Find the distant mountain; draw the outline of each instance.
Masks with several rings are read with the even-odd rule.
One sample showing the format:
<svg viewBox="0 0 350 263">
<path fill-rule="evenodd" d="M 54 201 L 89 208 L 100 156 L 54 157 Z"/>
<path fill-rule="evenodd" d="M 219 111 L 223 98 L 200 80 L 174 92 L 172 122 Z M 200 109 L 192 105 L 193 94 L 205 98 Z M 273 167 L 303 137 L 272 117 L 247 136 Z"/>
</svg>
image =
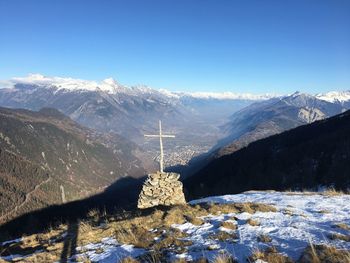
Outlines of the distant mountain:
<svg viewBox="0 0 350 263">
<path fill-rule="evenodd" d="M 33 74 L 23 78 L 15 78 L 0 83 L 0 106 L 36 110 L 46 107 L 55 108 L 84 126 L 103 132 L 114 132 L 136 143 L 153 156 L 157 156 L 159 146 L 156 140 L 145 140 L 143 134 L 157 132 L 158 119 L 162 120 L 164 130 L 169 133 L 176 134 L 176 138 L 164 141 L 166 166 L 182 165 L 186 166 L 191 159 L 209 151 L 216 150 L 212 156 L 221 156 L 232 152 L 256 140 L 320 119 L 332 116 L 350 108 L 350 92 L 331 92 L 314 96 L 300 93 L 282 97 L 268 94 L 263 95 L 207 92 L 196 92 L 192 93 L 172 92 L 165 90 L 157 90 L 144 86 L 127 87 L 110 78 L 99 82 L 69 78 L 53 77 L 48 77 L 37 74 Z"/>
<path fill-rule="evenodd" d="M 239 193 L 248 190 L 261 190 L 272 189 L 276 190 L 295 189 L 316 189 L 323 186 L 330 186 L 344 190 L 350 188 L 350 111 L 324 120 L 320 120 L 252 143 L 245 147 L 231 154 L 223 156 L 213 161 L 196 174 L 185 181 L 186 188 L 191 197 L 195 198 L 205 196 Z"/>
<path fill-rule="evenodd" d="M 80 123 L 95 129 L 105 131 L 115 131 L 133 140 L 143 138 L 143 132 L 157 127 L 157 122 L 159 118 L 168 126 L 179 131 L 184 129 L 198 131 L 204 127 L 200 125 L 203 118 L 211 120 L 211 125 L 215 119 L 217 123 L 221 123 L 236 110 L 248 105 L 253 101 L 267 99 L 272 96 L 266 95 L 239 94 L 229 93 L 177 93 L 164 90 L 157 90 L 144 86 L 126 87 L 109 78 L 99 83 L 90 81 L 69 78 L 47 77 L 37 74 L 33 74 L 23 78 L 15 78 L 6 83 L 0 91 L 0 105 L 5 107 L 22 108 L 38 110 L 44 107 L 56 108 Z M 205 111 L 205 107 L 211 108 Z M 219 115 L 221 120 L 216 119 Z"/>
<path fill-rule="evenodd" d="M 349 105 L 350 103 L 350 91 L 332 91 L 322 94 L 317 94 L 316 96 L 318 99 L 327 101 L 332 102 L 337 102 L 342 104 Z"/>
<path fill-rule="evenodd" d="M 270 98 L 272 95 L 262 95 L 223 93 L 177 93 L 164 90 L 157 90 L 144 86 L 127 87 L 120 84 L 111 78 L 100 82 L 89 81 L 69 78 L 49 77 L 36 74 L 23 78 L 16 78 L 0 83 L 0 106 L 15 108 L 23 108 L 33 110 L 39 110 L 44 107 L 48 107 L 57 109 L 82 125 L 104 132 L 115 132 L 135 142 L 155 155 L 155 151 L 159 148 L 155 140 L 145 140 L 142 134 L 157 132 L 158 119 L 162 120 L 164 128 L 167 132 L 176 134 L 176 139 L 165 141 L 166 153 L 175 155 L 165 157 L 170 165 L 185 162 L 197 154 L 205 152 L 211 148 L 221 136 L 221 131 L 218 127 L 228 121 L 228 117 L 236 111 L 256 101 Z"/>
<path fill-rule="evenodd" d="M 146 163 L 147 158 L 141 150 L 133 143 L 115 134 L 103 134 L 95 132 L 79 125 L 55 109 L 44 108 L 38 112 L 0 108 L 0 223 L 17 215 L 52 204 L 58 204 L 64 201 L 71 201 L 89 196 L 103 190 L 117 179 L 128 176 L 140 177 L 147 173 L 144 167 L 152 167 L 152 163 Z"/>
<path fill-rule="evenodd" d="M 350 108 L 350 91 L 348 92 L 335 92 L 322 95 L 320 94 L 315 96 L 303 93 L 297 92 L 291 95 L 278 98 L 274 98 L 265 101 L 254 103 L 236 112 L 230 117 L 230 121 L 221 127 L 227 135 L 218 143 L 217 148 L 221 148 L 216 152 L 217 156 L 222 156 L 233 152 L 247 145 L 252 142 L 296 127 L 339 114 Z"/>
</svg>

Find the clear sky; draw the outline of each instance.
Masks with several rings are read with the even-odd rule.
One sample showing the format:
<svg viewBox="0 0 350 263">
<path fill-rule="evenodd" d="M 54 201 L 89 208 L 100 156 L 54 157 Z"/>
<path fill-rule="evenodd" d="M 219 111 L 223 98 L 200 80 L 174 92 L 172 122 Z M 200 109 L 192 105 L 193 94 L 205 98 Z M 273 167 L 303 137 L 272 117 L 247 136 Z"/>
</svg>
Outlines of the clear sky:
<svg viewBox="0 0 350 263">
<path fill-rule="evenodd" d="M 268 92 L 287 93 L 297 90 L 314 93 L 332 90 L 350 90 L 350 0 L 279 0 L 273 1 L 263 0 L 131 0 L 117 1 L 97 0 L 93 1 L 85 0 L 0 0 L 0 79 L 6 79 L 16 76 L 23 76 L 29 73 L 39 73 L 51 76 L 63 76 L 94 80 L 101 80 L 110 76 L 126 85 L 145 84 L 155 88 L 165 88 L 175 91 L 223 91 L 264 93 Z"/>
</svg>

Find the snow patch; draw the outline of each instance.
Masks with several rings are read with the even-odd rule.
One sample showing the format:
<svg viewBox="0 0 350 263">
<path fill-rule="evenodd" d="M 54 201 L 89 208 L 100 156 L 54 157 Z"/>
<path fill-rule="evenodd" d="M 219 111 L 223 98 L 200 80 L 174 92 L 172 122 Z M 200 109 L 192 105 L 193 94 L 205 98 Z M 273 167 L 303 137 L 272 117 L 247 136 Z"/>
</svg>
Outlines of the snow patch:
<svg viewBox="0 0 350 263">
<path fill-rule="evenodd" d="M 79 253 L 72 257 L 77 258 L 82 258 L 91 260 L 93 262 L 114 263 L 119 261 L 126 257 L 137 257 L 147 252 L 146 250 L 133 247 L 135 246 L 123 244 L 123 245 L 117 243 L 116 239 L 109 237 L 102 239 L 100 243 L 94 243 L 88 244 L 84 246 L 75 248 Z"/>
</svg>

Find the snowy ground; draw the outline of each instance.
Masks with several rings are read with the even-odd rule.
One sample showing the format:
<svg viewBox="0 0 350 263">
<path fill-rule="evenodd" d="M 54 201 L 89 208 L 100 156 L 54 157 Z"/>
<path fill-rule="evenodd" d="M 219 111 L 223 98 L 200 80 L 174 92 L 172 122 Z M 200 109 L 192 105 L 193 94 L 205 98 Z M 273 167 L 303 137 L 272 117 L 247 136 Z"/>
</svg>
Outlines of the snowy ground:
<svg viewBox="0 0 350 263">
<path fill-rule="evenodd" d="M 201 226 L 194 226 L 188 223 L 176 226 L 187 233 L 191 234 L 191 240 L 200 247 L 206 246 L 210 242 L 206 237 L 210 231 L 217 231 L 218 222 L 222 221 L 233 215 L 237 218 L 239 238 L 238 243 L 214 243 L 222 249 L 235 256 L 239 262 L 246 262 L 246 257 L 257 248 L 262 249 L 267 246 L 274 245 L 278 251 L 282 252 L 293 258 L 294 260 L 298 259 L 301 253 L 310 242 L 314 244 L 328 244 L 339 248 L 350 249 L 350 243 L 339 240 L 330 240 L 327 236 L 332 233 L 337 233 L 350 234 L 343 230 L 338 228 L 334 228 L 334 223 L 344 223 L 350 226 L 350 195 L 329 196 L 320 194 L 313 194 L 270 192 L 249 192 L 241 194 L 206 198 L 190 202 L 193 204 L 204 202 L 224 203 L 239 202 L 249 202 L 264 203 L 273 205 L 279 210 L 276 212 L 269 212 L 265 213 L 259 212 L 252 214 L 245 213 L 237 214 L 230 214 L 222 216 L 207 216 L 208 223 Z M 266 244 L 258 241 L 257 237 L 262 234 L 267 235 L 272 238 L 271 244 Z M 252 226 L 245 223 L 248 218 L 254 219 L 260 222 L 260 226 Z M 197 256 L 195 252 L 191 254 L 182 256 L 189 258 Z M 215 251 L 210 253 L 206 252 L 209 257 L 216 252 Z"/>
<path fill-rule="evenodd" d="M 212 259 L 221 252 L 226 252 L 232 255 L 240 262 L 246 262 L 247 256 L 257 249 L 263 250 L 269 246 L 275 246 L 278 251 L 289 256 L 295 260 L 299 258 L 303 250 L 310 244 L 326 244 L 343 249 L 350 250 L 350 242 L 343 241 L 338 239 L 332 240 L 327 237 L 333 233 L 350 235 L 350 231 L 334 227 L 335 223 L 344 223 L 350 227 L 350 195 L 338 195 L 330 196 L 323 194 L 267 192 L 247 192 L 242 194 L 211 197 L 190 202 L 192 204 L 205 203 L 228 203 L 237 202 L 242 203 L 249 202 L 270 204 L 277 208 L 277 212 L 235 213 L 216 215 L 210 215 L 203 217 L 205 223 L 201 225 L 195 225 L 188 223 L 171 226 L 189 234 L 185 239 L 192 241 L 192 245 L 187 248 L 187 253 L 170 255 L 172 259 L 179 258 L 184 258 L 188 260 L 204 257 Z M 127 256 L 135 257 L 144 254 L 146 250 L 133 247 L 129 244 L 118 244 L 114 238 L 106 237 L 99 243 L 89 244 L 82 247 L 77 247 L 77 254 L 71 258 L 72 261 L 83 258 L 88 258 L 93 262 L 116 262 Z M 221 231 L 238 233 L 237 239 L 228 241 L 221 241 L 210 238 Z M 229 230 L 220 226 L 222 221 L 228 221 L 238 225 L 237 230 Z M 262 234 L 270 237 L 273 241 L 269 243 L 259 242 L 257 238 Z M 253 226 L 247 223 L 248 218 L 260 222 L 259 226 Z"/>
</svg>

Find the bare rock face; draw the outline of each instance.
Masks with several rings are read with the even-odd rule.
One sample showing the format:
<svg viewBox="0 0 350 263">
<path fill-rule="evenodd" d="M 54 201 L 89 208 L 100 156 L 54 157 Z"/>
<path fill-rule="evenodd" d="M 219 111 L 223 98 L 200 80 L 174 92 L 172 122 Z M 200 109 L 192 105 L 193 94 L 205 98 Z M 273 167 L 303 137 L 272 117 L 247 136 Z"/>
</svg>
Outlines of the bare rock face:
<svg viewBox="0 0 350 263">
<path fill-rule="evenodd" d="M 186 204 L 186 202 L 183 191 L 183 187 L 182 183 L 178 180 L 181 175 L 174 173 L 162 173 L 158 171 L 157 173 L 149 174 L 147 179 L 144 184 L 138 200 L 138 208 L 143 209 L 160 205 L 170 206 L 180 204 Z"/>
</svg>

